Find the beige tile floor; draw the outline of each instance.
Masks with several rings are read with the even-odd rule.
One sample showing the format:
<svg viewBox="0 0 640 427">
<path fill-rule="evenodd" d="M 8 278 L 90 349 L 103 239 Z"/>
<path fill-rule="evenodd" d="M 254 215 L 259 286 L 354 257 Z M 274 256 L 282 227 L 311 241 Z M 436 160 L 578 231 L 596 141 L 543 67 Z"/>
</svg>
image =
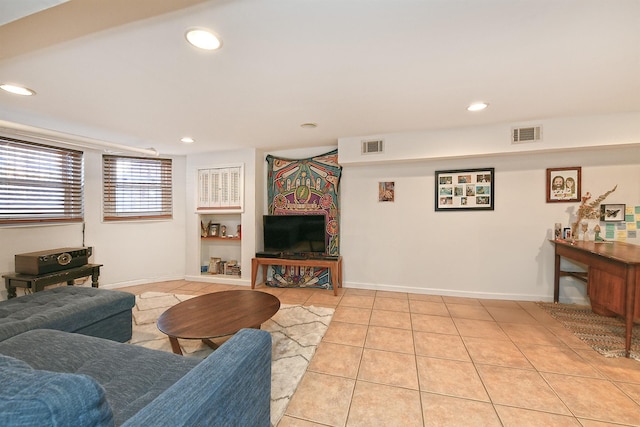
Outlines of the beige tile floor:
<svg viewBox="0 0 640 427">
<path fill-rule="evenodd" d="M 532 302 L 491 300 L 351 289 L 341 289 L 338 296 L 326 290 L 269 288 L 262 286 L 257 289 L 277 295 L 282 303 L 326 306 L 336 308 L 332 322 L 278 427 L 339 426 L 590 426 L 640 425 L 640 362 L 623 358 L 607 359 L 590 349 Z M 171 281 L 122 289 L 137 293 L 152 291 L 198 294 L 239 287 L 197 282 Z"/>
</svg>

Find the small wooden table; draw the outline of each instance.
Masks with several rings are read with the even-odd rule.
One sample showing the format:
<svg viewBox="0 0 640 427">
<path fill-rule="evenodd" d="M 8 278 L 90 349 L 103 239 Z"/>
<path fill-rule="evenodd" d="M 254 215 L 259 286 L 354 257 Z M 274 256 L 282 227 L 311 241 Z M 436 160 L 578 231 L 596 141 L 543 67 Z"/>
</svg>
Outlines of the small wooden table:
<svg viewBox="0 0 640 427">
<path fill-rule="evenodd" d="M 159 318 L 157 322 L 158 329 L 169 337 L 173 352 L 177 354 L 182 354 L 178 339 L 199 339 L 214 349 L 219 347 L 210 339 L 234 334 L 243 328 L 254 328 L 259 329 L 262 323 L 271 318 L 280 309 L 280 302 L 277 297 L 264 292 L 245 290 L 233 290 L 229 291 L 222 291 L 198 296 L 182 302 L 166 310 Z"/>
<path fill-rule="evenodd" d="M 333 259 L 311 258 L 304 259 L 272 258 L 267 258 L 257 257 L 252 259 L 252 271 L 251 288 L 254 290 L 256 283 L 258 268 L 262 264 L 263 277 L 266 278 L 267 268 L 270 265 L 296 266 L 309 267 L 330 268 L 331 282 L 334 295 L 338 296 L 338 288 L 342 287 L 342 257 L 339 256 Z"/>
<path fill-rule="evenodd" d="M 597 314 L 608 316 L 619 315 L 625 319 L 625 349 L 627 358 L 629 356 L 634 319 L 640 318 L 640 246 L 622 242 L 606 242 L 554 240 L 555 252 L 554 303 L 559 301 L 559 280 L 561 276 L 570 275 L 587 282 L 587 293 L 590 299 L 592 310 Z M 561 270 L 560 261 L 562 257 L 584 264 L 588 267 L 587 273 L 566 272 Z"/>
<path fill-rule="evenodd" d="M 65 282 L 69 285 L 73 285 L 75 279 L 92 276 L 92 287 L 99 288 L 98 280 L 102 264 L 86 264 L 86 265 L 50 273 L 39 275 L 30 275 L 18 273 L 12 273 L 1 276 L 5 279 L 5 285 L 8 295 L 8 299 L 16 297 L 16 287 L 26 288 L 36 292 L 43 290 L 47 286 Z"/>
</svg>

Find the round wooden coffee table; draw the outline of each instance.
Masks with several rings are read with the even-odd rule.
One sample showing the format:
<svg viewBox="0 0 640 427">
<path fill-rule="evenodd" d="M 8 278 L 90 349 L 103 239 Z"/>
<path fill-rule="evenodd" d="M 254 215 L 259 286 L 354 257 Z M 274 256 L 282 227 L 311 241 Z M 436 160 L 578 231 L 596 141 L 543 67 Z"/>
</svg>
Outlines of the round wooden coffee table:
<svg viewBox="0 0 640 427">
<path fill-rule="evenodd" d="M 214 349 L 219 347 L 209 339 L 235 334 L 242 328 L 260 328 L 261 324 L 272 317 L 280 309 L 280 302 L 277 297 L 264 292 L 249 290 L 232 290 L 212 293 L 195 297 L 177 304 L 167 310 L 158 318 L 157 325 L 158 329 L 169 337 L 173 352 L 177 354 L 183 354 L 177 339 L 199 339 Z"/>
</svg>

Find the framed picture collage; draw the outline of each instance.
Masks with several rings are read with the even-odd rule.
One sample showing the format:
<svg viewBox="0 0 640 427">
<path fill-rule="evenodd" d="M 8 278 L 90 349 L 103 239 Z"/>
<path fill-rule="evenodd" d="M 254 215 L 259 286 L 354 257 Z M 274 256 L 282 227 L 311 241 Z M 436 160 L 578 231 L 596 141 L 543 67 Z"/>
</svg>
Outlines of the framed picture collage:
<svg viewBox="0 0 640 427">
<path fill-rule="evenodd" d="M 494 210 L 494 168 L 486 168 L 484 169 L 474 169 L 439 171 L 435 171 L 435 211 L 460 210 Z"/>
</svg>

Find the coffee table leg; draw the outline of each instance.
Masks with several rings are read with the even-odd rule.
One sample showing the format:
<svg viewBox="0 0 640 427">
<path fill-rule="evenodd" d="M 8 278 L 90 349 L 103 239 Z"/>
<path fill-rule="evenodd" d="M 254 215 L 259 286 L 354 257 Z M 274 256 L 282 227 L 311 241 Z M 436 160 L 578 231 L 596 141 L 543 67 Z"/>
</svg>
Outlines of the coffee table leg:
<svg viewBox="0 0 640 427">
<path fill-rule="evenodd" d="M 182 355 L 183 355 L 182 351 L 179 344 L 178 339 L 174 337 L 169 337 L 169 338 L 171 344 L 172 350 L 175 354 Z"/>
</svg>

